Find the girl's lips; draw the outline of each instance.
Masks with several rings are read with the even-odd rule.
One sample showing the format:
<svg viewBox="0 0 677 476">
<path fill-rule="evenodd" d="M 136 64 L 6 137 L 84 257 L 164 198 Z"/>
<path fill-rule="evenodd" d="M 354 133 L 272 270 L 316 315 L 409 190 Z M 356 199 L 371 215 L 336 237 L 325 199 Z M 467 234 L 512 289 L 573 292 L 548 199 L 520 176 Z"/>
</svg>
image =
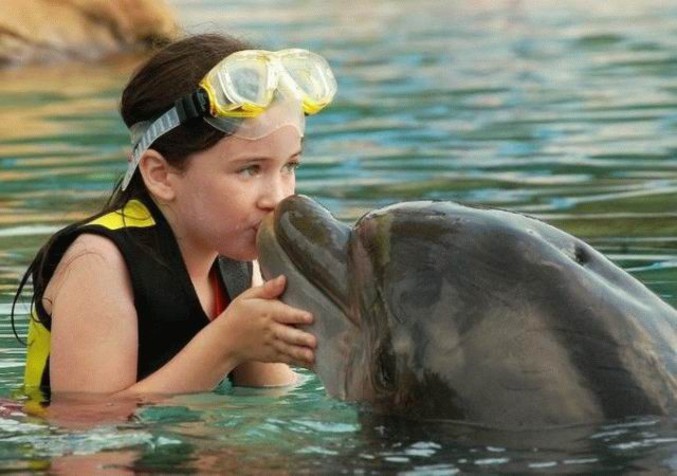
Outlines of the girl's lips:
<svg viewBox="0 0 677 476">
<path fill-rule="evenodd" d="M 266 221 L 266 219 L 272 220 L 273 213 L 271 212 L 261 217 L 261 219 L 254 225 L 252 227 L 257 233 L 262 226 L 264 226 L 264 221 Z"/>
</svg>

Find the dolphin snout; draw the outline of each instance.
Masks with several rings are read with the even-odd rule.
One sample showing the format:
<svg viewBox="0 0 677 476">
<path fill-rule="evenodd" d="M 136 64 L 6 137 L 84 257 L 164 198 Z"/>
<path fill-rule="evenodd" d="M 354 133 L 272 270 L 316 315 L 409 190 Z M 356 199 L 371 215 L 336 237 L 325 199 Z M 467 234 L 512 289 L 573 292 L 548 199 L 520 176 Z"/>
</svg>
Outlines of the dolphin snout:
<svg viewBox="0 0 677 476">
<path fill-rule="evenodd" d="M 339 307 L 346 308 L 348 298 L 348 272 L 347 267 L 350 227 L 338 221 L 324 208 L 309 198 L 302 195 L 293 195 L 282 200 L 273 212 L 268 215 L 262 220 L 257 237 L 260 263 L 264 269 L 273 260 L 268 258 L 273 254 L 283 254 L 286 261 L 304 275 L 315 285 L 323 290 Z"/>
</svg>

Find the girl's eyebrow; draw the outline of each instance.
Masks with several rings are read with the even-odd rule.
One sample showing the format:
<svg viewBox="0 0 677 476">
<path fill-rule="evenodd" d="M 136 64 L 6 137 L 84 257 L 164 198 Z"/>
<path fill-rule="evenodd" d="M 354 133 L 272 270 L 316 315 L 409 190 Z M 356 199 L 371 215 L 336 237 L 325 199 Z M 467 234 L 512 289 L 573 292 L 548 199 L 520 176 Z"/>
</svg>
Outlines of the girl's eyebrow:
<svg viewBox="0 0 677 476">
<path fill-rule="evenodd" d="M 239 164 L 247 164 L 265 162 L 265 161 L 274 160 L 274 159 L 268 157 L 262 156 L 254 156 L 250 157 L 246 157 L 234 158 L 228 161 L 232 164 L 238 165 Z M 296 152 L 292 154 L 289 158 L 294 158 L 302 154 L 303 150 L 304 149 L 300 148 Z"/>
<path fill-rule="evenodd" d="M 245 158 L 239 158 L 233 159 L 228 161 L 229 163 L 234 165 L 247 164 L 257 163 L 264 162 L 270 159 L 267 159 L 263 157 L 249 157 Z"/>
</svg>

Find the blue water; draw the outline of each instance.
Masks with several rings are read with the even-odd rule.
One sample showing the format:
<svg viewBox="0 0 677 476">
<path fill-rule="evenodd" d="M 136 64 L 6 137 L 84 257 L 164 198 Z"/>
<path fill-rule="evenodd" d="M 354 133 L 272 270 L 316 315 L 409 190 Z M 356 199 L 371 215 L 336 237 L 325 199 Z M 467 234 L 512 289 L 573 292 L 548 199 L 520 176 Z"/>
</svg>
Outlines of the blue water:
<svg viewBox="0 0 677 476">
<path fill-rule="evenodd" d="M 599 2 L 550 0 L 474 2 L 425 0 L 355 2 L 176 0 L 172 2 L 188 31 L 226 30 L 272 49 L 294 45 L 316 50 L 328 58 L 338 76 L 339 94 L 333 106 L 308 121 L 304 163 L 299 170 L 298 190 L 317 199 L 341 219 L 349 223 L 373 208 L 400 200 L 434 198 L 497 206 L 532 214 L 587 240 L 673 305 L 677 305 L 677 4 L 657 0 Z M 55 409 L 51 417 L 25 416 L 23 408 L 7 406 L 0 418 L 0 472 L 47 472 L 69 474 L 148 472 L 253 473 L 350 473 L 453 474 L 469 472 L 506 473 L 601 473 L 677 471 L 677 431 L 675 419 L 642 418 L 540 433 L 505 433 L 440 422 L 417 422 L 382 419 L 355 405 L 327 399 L 316 377 L 302 370 L 303 382 L 291 389 L 261 390 L 224 387 L 213 393 L 179 396 L 157 403 L 101 404 Z M 95 64 L 52 65 L 0 71 L 0 234 L 0 316 L 6 316 L 17 281 L 36 250 L 54 230 L 97 209 L 124 168 L 129 138 L 116 113 L 119 91 L 139 58 L 122 57 Z M 15 341 L 7 318 L 0 317 L 0 397 L 11 401 L 21 382 L 25 350 Z"/>
</svg>

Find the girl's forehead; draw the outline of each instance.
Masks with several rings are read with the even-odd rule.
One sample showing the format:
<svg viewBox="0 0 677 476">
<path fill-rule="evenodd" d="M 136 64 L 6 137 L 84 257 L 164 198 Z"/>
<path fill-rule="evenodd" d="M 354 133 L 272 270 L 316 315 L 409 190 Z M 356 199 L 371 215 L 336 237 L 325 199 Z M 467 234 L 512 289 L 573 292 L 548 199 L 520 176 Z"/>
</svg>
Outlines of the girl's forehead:
<svg viewBox="0 0 677 476">
<path fill-rule="evenodd" d="M 300 135 L 303 136 L 305 129 L 305 117 L 302 104 L 299 100 L 293 98 L 289 99 L 282 98 L 275 101 L 262 113 L 254 117 L 247 118 L 243 120 L 240 118 L 215 118 L 211 117 L 205 118 L 205 121 L 211 124 L 218 129 L 225 130 L 233 130 L 232 135 L 243 139 L 256 140 L 263 138 L 273 133 L 282 127 L 289 126 L 295 127 Z M 230 123 L 230 128 L 226 125 Z"/>
<path fill-rule="evenodd" d="M 302 136 L 297 128 L 294 125 L 288 124 L 277 129 L 264 137 L 259 138 L 254 140 L 246 139 L 236 136 L 225 136 L 215 147 L 217 153 L 223 157 L 232 160 L 236 160 L 253 156 L 274 158 L 276 157 L 287 158 L 300 152 L 302 144 Z"/>
</svg>

